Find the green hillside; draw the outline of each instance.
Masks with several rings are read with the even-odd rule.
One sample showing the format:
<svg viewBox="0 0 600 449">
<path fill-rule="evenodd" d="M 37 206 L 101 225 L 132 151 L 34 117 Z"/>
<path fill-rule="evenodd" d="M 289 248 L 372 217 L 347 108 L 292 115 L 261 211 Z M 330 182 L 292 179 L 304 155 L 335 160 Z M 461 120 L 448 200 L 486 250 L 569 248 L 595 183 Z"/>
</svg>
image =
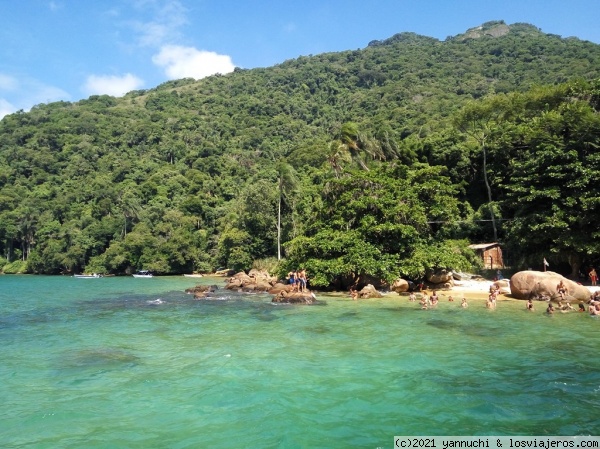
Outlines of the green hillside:
<svg viewBox="0 0 600 449">
<path fill-rule="evenodd" d="M 598 219 L 592 170 L 598 166 L 600 46 L 591 42 L 545 34 L 529 24 L 491 22 L 444 41 L 405 32 L 371 43 L 365 49 L 302 57 L 267 68 L 235 71 L 229 75 L 171 81 L 149 90 L 131 92 L 121 98 L 97 95 L 75 103 L 43 104 L 0 120 L 0 248 L 6 263 L 34 273 L 64 273 L 86 271 L 120 273 L 143 268 L 166 274 L 229 268 L 246 269 L 258 261 L 283 255 L 279 270 L 305 265 L 315 285 L 343 285 L 373 276 L 388 280 L 400 275 L 417 279 L 428 268 L 445 267 L 468 269 L 477 261 L 465 247 L 467 241 L 503 241 L 514 266 L 530 264 L 542 255 L 575 274 L 583 264 L 593 263 L 598 254 L 593 225 Z"/>
</svg>

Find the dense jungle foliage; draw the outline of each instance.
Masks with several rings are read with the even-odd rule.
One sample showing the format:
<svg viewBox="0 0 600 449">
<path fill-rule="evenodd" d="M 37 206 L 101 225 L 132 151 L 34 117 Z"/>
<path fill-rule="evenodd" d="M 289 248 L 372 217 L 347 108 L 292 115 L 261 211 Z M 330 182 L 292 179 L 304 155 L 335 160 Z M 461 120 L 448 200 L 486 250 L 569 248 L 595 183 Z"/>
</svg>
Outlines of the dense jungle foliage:
<svg viewBox="0 0 600 449">
<path fill-rule="evenodd" d="M 498 20 L 442 41 L 405 32 L 384 41 L 373 41 L 365 49 L 300 57 L 269 68 L 241 70 L 200 80 L 186 79 L 167 82 L 153 89 L 128 93 L 125 97 L 96 96 L 74 103 L 62 102 L 43 104 L 6 116 L 0 122 L 0 246 L 5 272 L 58 273 L 94 272 L 119 274 L 142 268 L 165 274 L 232 268 L 239 271 L 280 256 L 278 271 L 305 266 L 314 286 L 345 286 L 371 277 L 389 280 L 402 276 L 415 279 L 434 268 L 473 269 L 479 263 L 467 243 L 501 241 L 512 267 L 539 266 L 543 256 L 559 269 L 576 276 L 581 268 L 596 262 L 600 249 L 599 229 L 600 109 L 600 46 L 591 42 L 545 34 L 529 24 L 507 25 Z"/>
</svg>

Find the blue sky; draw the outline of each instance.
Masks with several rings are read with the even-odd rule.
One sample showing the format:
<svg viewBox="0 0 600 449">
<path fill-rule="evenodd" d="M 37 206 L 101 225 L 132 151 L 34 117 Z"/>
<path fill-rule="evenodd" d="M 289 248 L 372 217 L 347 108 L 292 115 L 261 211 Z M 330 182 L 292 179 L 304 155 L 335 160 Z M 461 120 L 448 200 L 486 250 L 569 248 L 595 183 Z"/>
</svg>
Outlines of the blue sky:
<svg viewBox="0 0 600 449">
<path fill-rule="evenodd" d="M 20 109 L 27 111 L 35 104 L 64 100 L 74 102 L 98 93 L 120 96 L 131 90 L 152 88 L 168 80 L 186 77 L 201 78 L 214 73 L 228 73 L 235 67 L 250 68 L 271 66 L 299 56 L 363 48 L 371 41 L 385 39 L 397 33 L 408 31 L 443 40 L 491 20 L 503 20 L 508 24 L 524 22 L 537 26 L 544 32 L 600 43 L 600 0 L 594 0 L 361 0 L 279 0 L 0 0 L 0 117 Z"/>
</svg>

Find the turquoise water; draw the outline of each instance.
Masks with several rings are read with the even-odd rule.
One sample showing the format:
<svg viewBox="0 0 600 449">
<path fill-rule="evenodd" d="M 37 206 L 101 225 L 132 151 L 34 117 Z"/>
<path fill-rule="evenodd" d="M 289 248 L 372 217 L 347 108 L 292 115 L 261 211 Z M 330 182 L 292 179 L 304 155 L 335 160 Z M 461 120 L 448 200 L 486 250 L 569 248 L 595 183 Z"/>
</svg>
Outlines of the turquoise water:
<svg viewBox="0 0 600 449">
<path fill-rule="evenodd" d="M 36 276 L 0 276 L 0 448 L 271 448 L 393 447 L 393 435 L 600 435 L 600 320 L 583 313 L 544 315 L 541 305 L 535 313 L 527 313 L 522 302 L 500 302 L 496 311 L 490 311 L 477 301 L 464 311 L 457 302 L 441 302 L 436 310 L 425 311 L 395 293 L 378 300 L 353 301 L 343 296 L 319 296 L 319 306 L 271 305 L 269 295 L 244 295 L 221 290 L 211 300 L 196 301 L 183 290 L 198 283 L 222 285 L 222 279 L 172 277 L 148 279 L 118 278 L 88 279 Z"/>
</svg>

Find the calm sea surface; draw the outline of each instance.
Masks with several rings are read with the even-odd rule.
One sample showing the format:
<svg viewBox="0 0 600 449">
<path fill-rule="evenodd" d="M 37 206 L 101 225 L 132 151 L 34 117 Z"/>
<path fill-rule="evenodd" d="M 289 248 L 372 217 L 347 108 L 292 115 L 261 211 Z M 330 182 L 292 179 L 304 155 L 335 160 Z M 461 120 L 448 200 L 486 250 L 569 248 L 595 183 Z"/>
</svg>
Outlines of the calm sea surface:
<svg viewBox="0 0 600 449">
<path fill-rule="evenodd" d="M 172 277 L 145 279 L 126 277 L 93 279 L 0 275 L 0 448 L 293 448 L 392 447 L 394 435 L 600 435 L 600 320 L 579 312 L 546 316 L 540 302 L 536 313 L 526 313 L 523 302 L 500 302 L 495 312 L 476 302 L 463 311 L 458 302 L 441 302 L 436 310 L 423 311 L 404 297 L 392 294 L 383 299 L 354 302 L 343 296 L 318 296 L 320 306 L 271 305 L 269 295 L 244 295 L 220 289 L 212 300 L 196 301 L 183 290 L 199 283 L 223 285 L 222 279 Z"/>
</svg>

